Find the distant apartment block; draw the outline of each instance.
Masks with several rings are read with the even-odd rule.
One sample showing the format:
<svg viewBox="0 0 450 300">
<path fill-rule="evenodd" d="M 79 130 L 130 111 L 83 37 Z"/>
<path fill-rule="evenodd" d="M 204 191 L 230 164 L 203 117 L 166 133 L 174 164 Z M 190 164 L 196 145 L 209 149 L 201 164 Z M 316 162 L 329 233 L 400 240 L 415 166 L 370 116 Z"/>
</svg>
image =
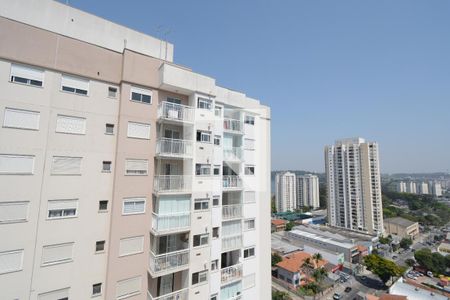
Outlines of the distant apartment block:
<svg viewBox="0 0 450 300">
<path fill-rule="evenodd" d="M 406 188 L 406 182 L 400 181 L 401 182 L 397 182 L 396 187 L 397 192 L 402 193 L 406 193 L 407 189 Z"/>
<path fill-rule="evenodd" d="M 126 299 L 158 300 L 167 299 L 270 299 L 270 109 L 244 94 L 220 87 L 213 79 L 173 63 L 173 45 L 54 1 L 44 0 L 0 0 L 0 176 L 0 299 Z"/>
<path fill-rule="evenodd" d="M 296 186 L 297 188 L 297 205 L 299 208 L 304 207 L 312 207 L 314 210 L 320 206 L 319 199 L 319 180 L 316 175 L 306 174 L 308 175 L 297 176 Z"/>
<path fill-rule="evenodd" d="M 418 194 L 426 195 L 429 194 L 429 188 L 428 183 L 424 182 L 421 182 L 417 184 L 417 190 Z"/>
<path fill-rule="evenodd" d="M 328 220 L 330 225 L 379 235 L 383 232 L 383 223 L 381 189 L 378 144 L 374 142 L 366 142 L 363 138 L 341 139 L 333 145 L 325 146 L 325 167 L 327 179 L 328 197 Z"/>
<path fill-rule="evenodd" d="M 406 183 L 406 193 L 417 194 L 417 186 L 415 182 L 411 181 L 407 182 Z"/>
<path fill-rule="evenodd" d="M 429 187 L 430 185 L 431 193 L 432 195 L 436 197 L 441 197 L 442 195 L 442 186 L 440 182 L 432 181 L 431 180 Z"/>
<path fill-rule="evenodd" d="M 276 193 L 275 192 L 276 202 L 276 206 L 277 212 L 294 211 L 297 207 L 296 174 L 289 172 L 276 173 L 275 183 Z"/>
</svg>

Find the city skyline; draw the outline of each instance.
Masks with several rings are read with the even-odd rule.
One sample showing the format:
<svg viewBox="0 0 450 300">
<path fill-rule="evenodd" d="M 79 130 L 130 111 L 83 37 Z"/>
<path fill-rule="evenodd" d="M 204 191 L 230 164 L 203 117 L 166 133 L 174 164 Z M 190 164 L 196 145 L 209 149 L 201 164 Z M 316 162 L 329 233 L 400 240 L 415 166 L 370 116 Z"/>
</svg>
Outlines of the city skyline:
<svg viewBox="0 0 450 300">
<path fill-rule="evenodd" d="M 272 108 L 273 170 L 296 169 L 323 172 L 322 148 L 340 138 L 362 136 L 380 143 L 381 173 L 449 172 L 450 166 L 450 140 L 445 139 L 445 128 L 450 128 L 450 122 L 447 116 L 450 107 L 449 66 L 450 40 L 442 38 L 450 35 L 450 22 L 446 13 L 450 8 L 448 1 L 434 1 L 432 5 L 422 1 L 379 1 L 371 3 L 352 1 L 334 3 L 286 1 L 282 7 L 279 3 L 264 2 L 257 6 L 252 2 L 192 3 L 176 3 L 169 1 L 150 3 L 138 2 L 132 7 L 119 2 L 72 0 L 70 5 L 149 34 L 166 38 L 180 49 L 174 56 L 180 64 L 189 65 L 196 71 L 218 78 L 221 85 L 243 91 Z M 169 11 L 172 17 L 167 18 L 165 14 L 148 14 L 149 11 Z M 202 18 L 186 17 L 200 11 Z M 423 155 L 432 147 L 434 155 Z"/>
</svg>

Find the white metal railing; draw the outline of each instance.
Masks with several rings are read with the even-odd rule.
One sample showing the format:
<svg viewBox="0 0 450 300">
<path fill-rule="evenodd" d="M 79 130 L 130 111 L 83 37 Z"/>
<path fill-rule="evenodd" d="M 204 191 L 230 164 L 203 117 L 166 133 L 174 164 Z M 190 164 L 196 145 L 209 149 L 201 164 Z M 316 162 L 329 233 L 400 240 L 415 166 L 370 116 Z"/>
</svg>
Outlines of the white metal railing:
<svg viewBox="0 0 450 300">
<path fill-rule="evenodd" d="M 236 235 L 234 236 L 223 237 L 222 240 L 222 251 L 226 251 L 232 249 L 241 248 L 242 246 L 242 235 Z"/>
<path fill-rule="evenodd" d="M 223 152 L 224 160 L 229 161 L 234 161 L 241 160 L 242 158 L 242 148 L 240 147 L 233 147 L 229 148 L 224 148 Z"/>
<path fill-rule="evenodd" d="M 172 103 L 164 101 L 159 104 L 158 109 L 158 118 L 166 119 L 171 120 L 187 122 L 193 122 L 194 118 L 194 109 L 191 107 L 179 104 Z"/>
<path fill-rule="evenodd" d="M 185 228 L 190 226 L 190 212 L 180 212 L 182 213 L 166 214 L 162 214 L 152 213 L 152 229 L 157 232 L 176 230 L 176 229 Z"/>
<path fill-rule="evenodd" d="M 242 264 L 238 264 L 222 269 L 221 272 L 221 283 L 223 284 L 240 279 L 242 276 Z"/>
<path fill-rule="evenodd" d="M 150 252 L 150 261 L 149 259 L 150 270 L 155 274 L 163 271 L 170 270 L 184 266 L 187 266 L 189 263 L 189 249 L 184 249 L 178 251 L 162 254 L 156 255 L 152 252 Z"/>
<path fill-rule="evenodd" d="M 242 186 L 242 179 L 237 175 L 224 175 L 223 178 L 223 188 L 241 188 Z"/>
<path fill-rule="evenodd" d="M 241 218 L 242 216 L 242 205 L 240 204 L 236 204 L 232 205 L 223 205 L 222 208 L 222 219 L 225 220 L 237 218 Z"/>
<path fill-rule="evenodd" d="M 157 175 L 154 179 L 154 190 L 158 192 L 183 192 L 191 190 L 191 176 L 187 175 Z"/>
<path fill-rule="evenodd" d="M 193 150 L 193 142 L 188 140 L 175 139 L 165 138 L 158 138 L 156 146 L 156 154 L 162 155 L 175 156 L 192 156 Z"/>
<path fill-rule="evenodd" d="M 242 132 L 243 130 L 242 122 L 240 120 L 225 118 L 224 121 L 224 130 L 229 131 L 238 132 Z"/>
<path fill-rule="evenodd" d="M 147 293 L 147 299 L 150 300 L 187 300 L 188 298 L 189 291 L 188 288 L 187 288 L 167 294 L 162 296 L 154 297 L 150 294 L 150 292 Z"/>
</svg>

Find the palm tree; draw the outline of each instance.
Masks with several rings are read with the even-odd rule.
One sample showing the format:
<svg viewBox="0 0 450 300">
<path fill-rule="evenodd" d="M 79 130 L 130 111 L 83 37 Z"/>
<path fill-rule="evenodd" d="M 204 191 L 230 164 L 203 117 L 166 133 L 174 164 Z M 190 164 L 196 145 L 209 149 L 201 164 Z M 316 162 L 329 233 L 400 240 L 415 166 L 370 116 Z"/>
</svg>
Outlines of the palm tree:
<svg viewBox="0 0 450 300">
<path fill-rule="evenodd" d="M 316 267 L 318 267 L 319 262 L 323 259 L 322 255 L 319 253 L 315 253 L 312 257 L 314 260 L 316 264 Z"/>
<path fill-rule="evenodd" d="M 313 272 L 312 276 L 315 280 L 318 283 L 323 280 L 326 276 L 327 272 L 324 268 L 318 268 Z"/>
<path fill-rule="evenodd" d="M 305 259 L 302 264 L 301 267 L 306 274 L 309 275 L 312 269 L 313 271 L 314 267 L 311 261 L 311 257 L 310 259 L 309 257 Z"/>
</svg>

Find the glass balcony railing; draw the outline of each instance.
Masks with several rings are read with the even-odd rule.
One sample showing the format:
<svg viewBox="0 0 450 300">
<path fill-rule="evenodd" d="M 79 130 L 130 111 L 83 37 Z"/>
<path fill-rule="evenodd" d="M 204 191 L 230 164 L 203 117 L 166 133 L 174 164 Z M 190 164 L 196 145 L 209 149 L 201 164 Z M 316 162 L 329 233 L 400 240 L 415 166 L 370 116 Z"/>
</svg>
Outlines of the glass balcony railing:
<svg viewBox="0 0 450 300">
<path fill-rule="evenodd" d="M 223 188 L 226 189 L 238 188 L 242 188 L 242 179 L 237 175 L 224 175 L 223 178 Z"/>
<path fill-rule="evenodd" d="M 163 295 L 164 296 L 153 297 L 150 293 L 149 291 L 147 294 L 147 300 L 187 300 L 188 298 L 189 292 L 188 288 L 187 288 L 167 294 Z"/>
<path fill-rule="evenodd" d="M 187 192 L 191 190 L 191 182 L 192 184 L 191 176 L 187 175 L 157 175 L 154 179 L 154 190 L 159 193 L 168 192 L 166 193 L 175 192 Z"/>
<path fill-rule="evenodd" d="M 226 161 L 237 161 L 242 160 L 242 154 L 243 152 L 241 147 L 233 147 L 229 148 L 224 148 L 223 153 L 223 159 Z"/>
<path fill-rule="evenodd" d="M 227 131 L 232 132 L 241 133 L 243 132 L 243 128 L 242 123 L 240 120 L 225 118 L 224 121 L 224 130 Z"/>
<path fill-rule="evenodd" d="M 222 219 L 224 220 L 228 220 L 238 218 L 242 218 L 242 205 L 240 204 L 237 204 L 233 205 L 223 205 L 222 208 Z"/>
<path fill-rule="evenodd" d="M 164 101 L 159 104 L 158 109 L 158 118 L 161 119 L 176 121 L 183 122 L 193 122 L 194 118 L 194 109 L 191 107 L 179 104 Z"/>
<path fill-rule="evenodd" d="M 221 283 L 224 284 L 230 283 L 230 282 L 238 280 L 242 278 L 242 264 L 239 264 L 228 267 L 227 267 L 221 270 Z"/>
<path fill-rule="evenodd" d="M 174 272 L 175 269 L 179 269 L 183 267 L 188 267 L 189 261 L 189 249 L 186 249 L 168 253 L 155 255 L 154 253 L 150 252 L 150 257 L 149 264 L 150 270 L 155 277 L 160 273 L 167 271 Z"/>
<path fill-rule="evenodd" d="M 166 232 L 171 231 L 169 232 L 175 231 L 179 229 L 188 228 L 190 225 L 190 212 L 181 212 L 183 213 L 166 214 L 162 214 L 152 213 L 152 227 L 153 231 L 159 233 Z"/>
<path fill-rule="evenodd" d="M 184 157 L 188 157 L 192 156 L 193 150 L 193 142 L 188 140 L 173 139 L 167 138 L 161 138 L 157 140 L 156 149 L 156 154 L 162 156 Z"/>
<path fill-rule="evenodd" d="M 239 235 L 223 237 L 222 240 L 222 251 L 226 251 L 234 249 L 241 248 L 242 246 L 242 236 L 240 233 Z"/>
</svg>

